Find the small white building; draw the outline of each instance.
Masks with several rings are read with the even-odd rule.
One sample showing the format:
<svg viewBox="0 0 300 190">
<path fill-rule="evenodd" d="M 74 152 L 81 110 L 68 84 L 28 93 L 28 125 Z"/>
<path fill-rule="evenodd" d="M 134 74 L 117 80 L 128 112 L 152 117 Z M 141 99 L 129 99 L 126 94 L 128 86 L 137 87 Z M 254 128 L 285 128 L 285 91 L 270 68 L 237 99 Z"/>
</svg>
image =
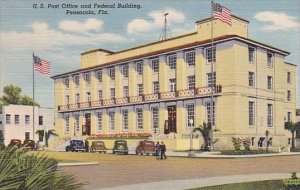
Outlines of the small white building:
<svg viewBox="0 0 300 190">
<path fill-rule="evenodd" d="M 11 139 L 19 139 L 23 142 L 25 139 L 30 140 L 34 140 L 35 142 L 39 141 L 43 141 L 43 139 L 40 139 L 38 134 L 36 134 L 36 130 L 44 130 L 55 129 L 54 124 L 54 113 L 53 108 L 42 108 L 35 106 L 33 114 L 33 106 L 21 105 L 7 105 L 0 108 L 0 142 L 4 142 L 6 146 L 9 144 Z M 33 116 L 34 118 L 34 124 L 33 121 Z"/>
</svg>

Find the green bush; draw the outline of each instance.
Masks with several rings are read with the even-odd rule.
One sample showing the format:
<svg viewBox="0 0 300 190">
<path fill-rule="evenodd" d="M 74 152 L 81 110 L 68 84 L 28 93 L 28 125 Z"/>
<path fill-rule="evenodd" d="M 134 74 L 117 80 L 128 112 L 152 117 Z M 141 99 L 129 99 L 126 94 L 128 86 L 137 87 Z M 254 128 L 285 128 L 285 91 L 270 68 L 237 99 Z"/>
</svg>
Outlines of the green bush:
<svg viewBox="0 0 300 190">
<path fill-rule="evenodd" d="M 232 140 L 234 148 L 236 151 L 239 151 L 242 145 L 242 139 L 239 137 L 232 137 Z"/>
</svg>

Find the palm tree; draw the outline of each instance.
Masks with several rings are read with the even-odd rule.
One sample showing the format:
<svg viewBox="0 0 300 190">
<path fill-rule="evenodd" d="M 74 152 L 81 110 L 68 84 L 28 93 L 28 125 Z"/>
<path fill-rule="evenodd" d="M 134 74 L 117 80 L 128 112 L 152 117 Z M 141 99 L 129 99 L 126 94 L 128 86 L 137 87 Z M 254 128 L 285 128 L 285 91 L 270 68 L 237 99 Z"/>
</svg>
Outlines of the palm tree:
<svg viewBox="0 0 300 190">
<path fill-rule="evenodd" d="M 300 130 L 300 122 L 295 122 L 297 123 L 291 122 L 285 122 L 285 129 L 291 132 L 292 136 L 292 149 L 295 149 L 295 132 L 298 130 Z"/>
<path fill-rule="evenodd" d="M 216 129 L 213 130 L 210 123 L 206 124 L 204 121 L 203 124 L 196 128 L 194 128 L 193 133 L 199 131 L 201 134 L 203 138 L 204 144 L 204 150 L 210 150 L 210 145 L 215 143 L 219 140 L 217 139 L 215 139 L 213 143 L 212 141 L 211 143 L 212 139 L 213 132 L 220 131 Z"/>
<path fill-rule="evenodd" d="M 56 134 L 54 129 L 51 129 L 47 131 L 41 130 L 37 130 L 36 133 L 37 134 L 43 138 L 45 134 L 45 146 L 48 147 L 48 141 L 51 136 L 58 136 L 57 132 Z"/>
</svg>

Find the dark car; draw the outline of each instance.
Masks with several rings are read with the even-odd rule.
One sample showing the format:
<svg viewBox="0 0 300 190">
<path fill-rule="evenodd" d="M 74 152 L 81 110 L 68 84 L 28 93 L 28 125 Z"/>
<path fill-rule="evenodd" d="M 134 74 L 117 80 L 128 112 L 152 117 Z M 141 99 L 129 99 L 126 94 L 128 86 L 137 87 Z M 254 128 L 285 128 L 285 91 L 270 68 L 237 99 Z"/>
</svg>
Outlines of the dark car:
<svg viewBox="0 0 300 190">
<path fill-rule="evenodd" d="M 93 141 L 90 149 L 91 152 L 97 152 L 102 153 L 100 152 L 106 153 L 107 149 L 104 142 L 102 141 Z"/>
<path fill-rule="evenodd" d="M 9 143 L 8 147 L 12 147 L 15 146 L 19 148 L 20 148 L 22 144 L 21 140 L 17 139 L 11 139 L 10 143 Z"/>
<path fill-rule="evenodd" d="M 128 149 L 127 142 L 124 140 L 116 140 L 112 151 L 113 154 L 118 153 L 128 154 Z"/>
<path fill-rule="evenodd" d="M 147 140 L 143 140 L 142 142 L 141 140 L 136 148 L 136 154 L 139 155 L 148 155 L 152 154 L 150 155 L 155 155 L 155 143 L 152 141 Z"/>
<path fill-rule="evenodd" d="M 23 145 L 22 143 L 22 147 L 30 150 L 36 150 L 36 146 L 35 141 L 31 140 L 24 140 Z"/>
<path fill-rule="evenodd" d="M 76 152 L 80 151 L 85 152 L 85 148 L 84 143 L 82 140 L 71 140 L 68 146 L 66 146 L 66 151 L 72 151 L 72 152 L 76 151 Z"/>
</svg>

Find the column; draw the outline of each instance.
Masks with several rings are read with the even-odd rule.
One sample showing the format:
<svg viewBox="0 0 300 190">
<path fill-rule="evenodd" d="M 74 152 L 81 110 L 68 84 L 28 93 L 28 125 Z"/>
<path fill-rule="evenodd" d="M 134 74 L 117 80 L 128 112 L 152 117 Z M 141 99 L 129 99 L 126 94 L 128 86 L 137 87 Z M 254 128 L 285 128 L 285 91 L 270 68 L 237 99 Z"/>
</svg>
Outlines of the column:
<svg viewBox="0 0 300 190">
<path fill-rule="evenodd" d="M 135 62 L 134 64 L 133 62 L 129 64 L 129 80 L 128 80 L 129 82 L 128 87 L 129 85 L 128 89 L 129 87 L 129 96 L 137 96 L 137 79 L 135 67 Z"/>
<path fill-rule="evenodd" d="M 159 59 L 159 78 L 160 92 L 165 92 L 169 91 L 169 79 L 168 72 L 169 70 L 167 65 L 165 56 L 160 56 Z"/>
<path fill-rule="evenodd" d="M 122 66 L 116 66 L 115 69 L 115 97 L 118 98 L 122 98 L 123 96 L 123 78 L 124 78 L 121 72 Z"/>
<path fill-rule="evenodd" d="M 177 133 L 179 138 L 182 138 L 182 135 L 186 128 L 187 128 L 186 115 L 185 107 L 184 106 L 183 101 L 178 101 L 176 107 L 176 121 Z"/>
<path fill-rule="evenodd" d="M 143 132 L 149 132 L 150 134 L 151 130 L 151 127 L 152 121 L 150 107 L 148 104 L 145 104 L 143 107 Z"/>
<path fill-rule="evenodd" d="M 150 65 L 150 60 L 148 59 L 144 59 L 143 62 L 143 80 L 144 94 L 152 94 L 152 71 Z"/>
<path fill-rule="evenodd" d="M 177 55 L 176 72 L 176 90 L 184 90 L 188 88 L 187 85 L 187 76 L 186 72 L 187 68 L 187 65 L 184 60 L 184 52 L 182 51 L 178 52 L 177 51 Z"/>
<path fill-rule="evenodd" d="M 196 88 L 201 87 L 207 86 L 206 85 L 206 64 L 205 59 L 203 55 L 204 48 L 196 48 L 195 59 L 195 84 Z"/>
<path fill-rule="evenodd" d="M 119 107 L 114 109 L 115 113 L 115 133 L 121 133 L 122 129 L 122 114 L 120 109 Z"/>
<path fill-rule="evenodd" d="M 109 69 L 105 68 L 104 70 L 104 67 L 102 71 L 103 73 L 103 89 L 102 94 L 103 92 L 103 98 L 104 100 L 109 99 L 110 99 L 110 80 L 111 80 L 109 76 Z"/>
<path fill-rule="evenodd" d="M 136 114 L 134 108 L 134 106 L 129 106 L 128 109 L 128 132 L 136 132 Z"/>
<path fill-rule="evenodd" d="M 160 103 L 159 110 L 159 134 L 164 134 L 165 119 L 166 121 L 168 116 L 167 113 L 168 115 L 167 109 L 165 103 Z"/>
</svg>

